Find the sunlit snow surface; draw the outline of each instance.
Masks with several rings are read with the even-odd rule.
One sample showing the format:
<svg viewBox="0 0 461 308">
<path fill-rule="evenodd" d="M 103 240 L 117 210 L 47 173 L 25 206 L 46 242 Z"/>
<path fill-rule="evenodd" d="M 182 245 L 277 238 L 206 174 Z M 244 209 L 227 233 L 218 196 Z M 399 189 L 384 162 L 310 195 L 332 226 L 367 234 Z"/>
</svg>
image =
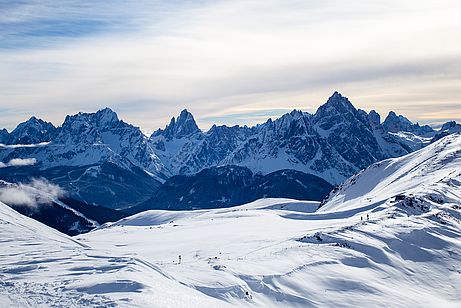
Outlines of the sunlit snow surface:
<svg viewBox="0 0 461 308">
<path fill-rule="evenodd" d="M 294 306 L 326 306 L 459 307 L 461 299 L 461 140 L 460 134 L 447 137 L 419 151 L 406 156 L 377 163 L 344 183 L 319 210 L 317 202 L 302 202 L 284 199 L 265 199 L 234 208 L 196 211 L 150 211 L 141 213 L 72 239 L 20 215 L 0 204 L 0 305 L 38 306 L 91 306 L 200 307 L 243 306 L 277 307 Z"/>
</svg>

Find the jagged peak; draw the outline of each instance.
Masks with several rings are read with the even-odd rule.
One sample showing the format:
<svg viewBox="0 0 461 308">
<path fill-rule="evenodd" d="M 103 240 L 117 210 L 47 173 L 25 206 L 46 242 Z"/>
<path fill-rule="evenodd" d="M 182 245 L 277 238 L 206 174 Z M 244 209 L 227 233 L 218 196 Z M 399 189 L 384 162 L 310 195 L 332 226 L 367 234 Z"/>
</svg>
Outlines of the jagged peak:
<svg viewBox="0 0 461 308">
<path fill-rule="evenodd" d="M 433 132 L 433 128 L 427 125 L 420 126 L 419 123 L 413 124 L 409 119 L 402 115 L 397 115 L 394 111 L 390 111 L 388 115 L 382 124 L 383 127 L 386 131 L 391 132 L 405 131 L 410 132 L 415 132 L 413 133 L 424 135 L 424 134 Z"/>
<path fill-rule="evenodd" d="M 178 119 L 183 118 L 191 117 L 193 118 L 192 112 L 191 114 L 186 108 L 181 111 L 179 116 Z"/>
<path fill-rule="evenodd" d="M 411 128 L 414 124 L 409 120 L 405 117 L 401 115 L 397 115 L 394 111 L 390 111 L 382 124 L 384 128 L 388 131 L 395 132 L 403 130 L 406 131 L 410 130 Z"/>
<path fill-rule="evenodd" d="M 409 119 L 402 115 L 397 115 L 394 111 L 390 111 L 384 122 L 395 119 L 408 124 L 413 124 Z"/>
<path fill-rule="evenodd" d="M 376 115 L 380 117 L 380 115 L 376 110 L 372 109 L 371 111 L 370 109 L 369 115 Z"/>
<path fill-rule="evenodd" d="M 453 128 L 457 126 L 461 126 L 460 124 L 459 124 L 455 121 L 449 121 L 447 122 L 442 125 L 440 130 L 442 131 L 447 130 Z"/>
<path fill-rule="evenodd" d="M 190 135 L 201 130 L 198 127 L 192 114 L 187 109 L 183 109 L 180 113 L 178 117 L 172 117 L 169 124 L 163 130 L 159 129 L 151 135 L 154 136 L 163 135 L 166 139 L 181 138 Z"/>
<path fill-rule="evenodd" d="M 117 113 L 115 112 L 111 109 L 107 107 L 97 111 L 95 115 L 98 116 L 99 116 L 100 123 L 114 122 L 118 122 L 119 120 Z"/>
<path fill-rule="evenodd" d="M 55 129 L 55 127 L 52 123 L 48 122 L 45 121 L 34 116 L 31 116 L 29 119 L 23 122 L 18 124 L 16 128 L 12 131 L 12 135 L 18 131 L 23 129 L 27 127 L 36 127 L 38 126 L 43 129 Z"/>
<path fill-rule="evenodd" d="M 50 141 L 52 137 L 55 133 L 57 129 L 52 123 L 45 121 L 34 116 L 32 116 L 27 120 L 17 125 L 17 127 L 9 135 L 7 131 L 1 133 L 1 137 L 2 141 L 11 144 L 30 144 L 42 142 L 46 141 Z"/>
<path fill-rule="evenodd" d="M 397 117 L 397 114 L 393 111 L 389 111 L 387 118 L 388 117 Z"/>
<path fill-rule="evenodd" d="M 213 125 L 206 133 L 207 135 L 218 134 L 222 134 L 222 133 L 226 134 L 229 132 L 236 132 L 251 129 L 247 126 L 243 126 L 235 125 L 231 126 L 225 125 L 219 125 L 213 124 Z"/>
<path fill-rule="evenodd" d="M 42 122 L 43 120 L 36 118 L 38 117 L 32 116 L 25 122 Z"/>
<path fill-rule="evenodd" d="M 335 92 L 331 95 L 330 99 L 333 98 L 345 98 L 340 92 L 336 91 L 333 91 Z"/>
<path fill-rule="evenodd" d="M 96 126 L 100 127 L 104 127 L 114 123 L 119 123 L 120 121 L 116 112 L 111 109 L 107 107 L 97 111 L 93 113 L 88 113 L 80 112 L 74 115 L 70 115 L 66 116 L 65 120 L 62 126 L 64 127 L 71 126 L 75 123 L 86 123 L 86 125 Z"/>
<path fill-rule="evenodd" d="M 317 117 L 321 117 L 327 115 L 331 115 L 334 113 L 339 113 L 356 112 L 357 110 L 352 104 L 347 97 L 343 96 L 342 94 L 337 91 L 335 91 L 332 96 L 330 96 L 326 103 L 319 107 L 315 115 Z"/>
<path fill-rule="evenodd" d="M 19 124 L 30 123 L 49 123 L 41 119 L 36 117 L 37 116 L 31 116 L 29 119 Z"/>
<path fill-rule="evenodd" d="M 368 117 L 369 121 L 372 126 L 372 127 L 376 127 L 380 125 L 381 123 L 381 117 L 379 113 L 374 110 L 372 110 L 368 113 Z"/>
<path fill-rule="evenodd" d="M 295 117 L 299 117 L 303 115 L 303 112 L 301 110 L 293 109 L 290 113 L 291 116 Z"/>
<path fill-rule="evenodd" d="M 352 104 L 347 97 L 343 96 L 342 94 L 337 91 L 335 91 L 332 96 L 328 99 L 326 104 L 333 104 L 337 105 L 339 104 L 342 106 L 346 106 L 344 107 L 355 109 L 355 108 Z"/>
</svg>

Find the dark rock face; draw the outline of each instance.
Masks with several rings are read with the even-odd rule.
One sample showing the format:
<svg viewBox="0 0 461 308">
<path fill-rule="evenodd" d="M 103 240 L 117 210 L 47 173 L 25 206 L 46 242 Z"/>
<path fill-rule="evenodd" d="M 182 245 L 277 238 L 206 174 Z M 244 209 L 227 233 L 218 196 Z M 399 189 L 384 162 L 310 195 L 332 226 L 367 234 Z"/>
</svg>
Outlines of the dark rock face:
<svg viewBox="0 0 461 308">
<path fill-rule="evenodd" d="M 167 180 L 151 199 L 127 211 L 134 212 L 150 209 L 184 210 L 229 207 L 253 201 L 265 197 L 276 197 L 295 198 L 303 200 L 322 200 L 332 188 L 331 184 L 315 176 L 292 170 L 282 170 L 266 175 L 255 175 L 248 168 L 236 166 L 224 166 L 205 169 L 195 175 L 187 176 L 181 175 L 173 177 Z"/>
<path fill-rule="evenodd" d="M 217 165 L 224 161 L 238 146 L 248 138 L 250 130 L 239 127 L 213 126 L 208 132 L 201 136 L 198 146 L 193 146 L 189 148 L 185 148 L 180 154 L 186 158 L 186 162 L 181 164 L 179 171 L 180 174 L 188 174 L 196 172 L 204 168 L 202 166 L 212 166 Z"/>
<path fill-rule="evenodd" d="M 9 132 L 5 129 L 1 129 L 0 132 L 0 143 L 3 144 L 7 144 L 9 140 Z"/>
<path fill-rule="evenodd" d="M 309 174 L 294 170 L 280 170 L 264 176 L 256 176 L 255 181 L 250 189 L 251 193 L 255 196 L 270 197 L 279 197 L 296 199 L 301 200 L 321 201 L 332 189 L 332 185 L 323 180 L 318 177 Z"/>
<path fill-rule="evenodd" d="M 375 110 L 371 110 L 368 115 L 370 125 L 374 128 L 379 127 L 380 124 L 381 126 L 381 120 L 380 116 Z"/>
</svg>

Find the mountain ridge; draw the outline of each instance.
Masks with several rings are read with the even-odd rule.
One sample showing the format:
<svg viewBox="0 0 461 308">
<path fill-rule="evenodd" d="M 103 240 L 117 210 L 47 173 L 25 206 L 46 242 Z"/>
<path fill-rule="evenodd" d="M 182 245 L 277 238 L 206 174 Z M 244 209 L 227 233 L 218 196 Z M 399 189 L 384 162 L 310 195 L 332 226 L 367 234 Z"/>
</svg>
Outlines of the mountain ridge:
<svg viewBox="0 0 461 308">
<path fill-rule="evenodd" d="M 379 114 L 372 110 L 368 113 L 353 106 L 349 99 L 336 92 L 313 114 L 296 110 L 252 127 L 240 126 L 213 125 L 208 131 L 201 130 L 190 112 L 186 108 L 163 129 L 159 129 L 150 136 L 145 136 L 139 128 L 120 120 L 115 112 L 108 107 L 93 113 L 79 113 L 67 116 L 61 126 L 55 127 L 50 123 L 34 118 L 22 123 L 10 134 L 5 130 L 0 131 L 0 139 L 5 145 L 0 146 L 0 160 L 6 167 L 10 161 L 27 160 L 35 163 L 34 168 L 21 169 L 21 178 L 28 169 L 35 175 L 42 176 L 58 184 L 63 184 L 77 199 L 91 204 L 105 202 L 104 206 L 115 208 L 124 208 L 146 201 L 165 180 L 176 175 L 192 175 L 208 168 L 230 165 L 235 165 L 248 168 L 254 173 L 266 174 L 285 169 L 291 169 L 319 177 L 332 184 L 338 184 L 357 172 L 375 162 L 386 158 L 402 156 L 419 149 L 447 134 L 457 131 L 461 125 L 452 122 L 446 123 L 441 131 L 409 122 L 405 117 L 393 114 L 381 123 Z M 11 145 L 7 140 L 21 140 L 21 131 L 31 132 L 30 145 Z M 20 169 L 9 167 L 5 170 L 11 174 L 8 180 Z M 136 198 L 128 198 L 125 192 L 132 192 Z M 97 183 L 111 184 L 109 189 Z M 149 183 L 152 188 L 146 189 L 145 183 Z M 95 197 L 91 197 L 91 190 L 95 191 Z M 395 131 L 396 127 L 407 131 Z"/>
<path fill-rule="evenodd" d="M 293 170 L 281 170 L 264 175 L 252 173 L 249 168 L 237 166 L 228 165 L 224 166 L 207 168 L 193 175 L 177 175 L 170 178 L 159 188 L 152 198 L 135 207 L 128 210 L 131 214 L 147 210 L 189 210 L 230 207 L 254 201 L 261 198 L 288 198 L 313 201 L 321 201 L 328 193 L 332 187 L 329 183 L 318 177 Z"/>
</svg>

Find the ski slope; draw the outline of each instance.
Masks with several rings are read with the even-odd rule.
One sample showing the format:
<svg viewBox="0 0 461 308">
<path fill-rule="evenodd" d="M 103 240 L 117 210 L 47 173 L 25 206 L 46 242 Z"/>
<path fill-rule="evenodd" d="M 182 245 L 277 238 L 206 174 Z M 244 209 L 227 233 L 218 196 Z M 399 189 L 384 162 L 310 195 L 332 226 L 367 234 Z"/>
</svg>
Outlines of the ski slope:
<svg viewBox="0 0 461 308">
<path fill-rule="evenodd" d="M 217 306 L 217 300 L 205 297 L 199 292 L 184 286 L 169 278 L 155 265 L 139 258 L 94 249 L 72 238 L 18 213 L 0 202 L 0 307 L 113 307 L 118 305 L 129 307 L 192 307 Z"/>
<path fill-rule="evenodd" d="M 0 302 L 31 306 L 62 302 L 62 306 L 110 306 L 114 304 L 124 307 L 225 307 L 229 306 L 284 307 L 374 306 L 411 307 L 459 307 L 461 298 L 461 134 L 446 137 L 423 149 L 403 157 L 383 161 L 373 165 L 347 181 L 331 194 L 326 202 L 321 203 L 283 199 L 263 199 L 233 208 L 193 211 L 147 211 L 100 227 L 94 231 L 70 238 L 22 216 L 0 205 L 1 232 L 0 263 Z"/>
<path fill-rule="evenodd" d="M 213 298 L 221 300 L 220 304 L 271 306 L 392 306 L 403 307 L 414 306 L 429 307 L 433 306 L 456 307 L 461 300 L 461 149 L 461 135 L 453 135 L 410 155 L 377 163 L 349 180 L 316 212 L 317 204 L 277 199 L 263 199 L 243 206 L 227 209 L 185 212 L 150 211 L 138 214 L 78 238 L 86 244 L 130 256 L 139 256 L 157 265 L 174 279 Z M 183 262 L 177 265 L 179 254 Z"/>
</svg>

